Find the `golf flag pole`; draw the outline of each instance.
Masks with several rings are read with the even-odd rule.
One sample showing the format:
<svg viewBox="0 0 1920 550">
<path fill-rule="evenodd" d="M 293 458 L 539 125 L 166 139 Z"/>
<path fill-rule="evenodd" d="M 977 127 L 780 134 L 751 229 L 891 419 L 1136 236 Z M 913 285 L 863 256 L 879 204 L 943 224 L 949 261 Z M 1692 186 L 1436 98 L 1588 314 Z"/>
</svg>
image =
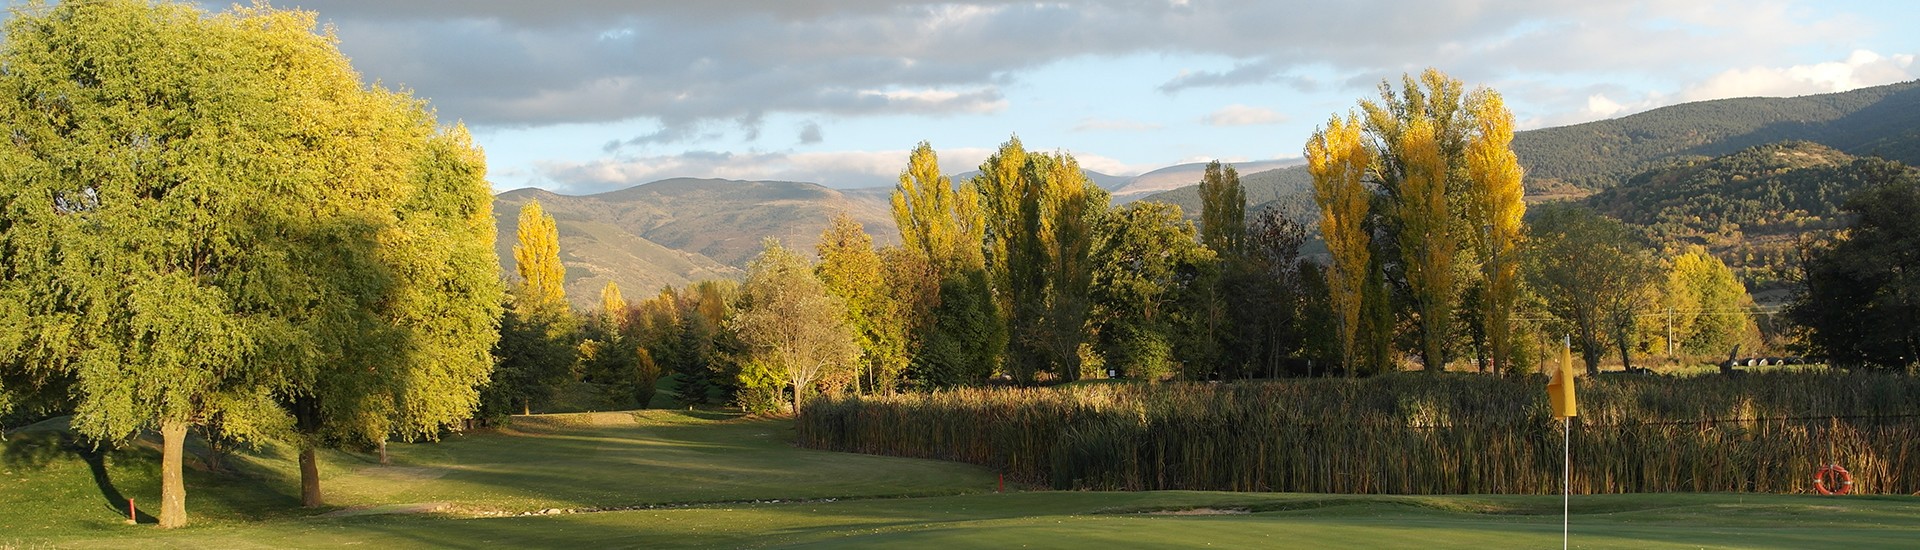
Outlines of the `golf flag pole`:
<svg viewBox="0 0 1920 550">
<path fill-rule="evenodd" d="M 1550 377 L 1548 388 L 1550 405 L 1554 415 L 1562 420 L 1563 424 L 1563 549 L 1568 547 L 1570 530 L 1570 418 L 1577 415 L 1577 411 L 1570 343 L 1570 334 L 1565 340 L 1560 364 Z"/>
</svg>

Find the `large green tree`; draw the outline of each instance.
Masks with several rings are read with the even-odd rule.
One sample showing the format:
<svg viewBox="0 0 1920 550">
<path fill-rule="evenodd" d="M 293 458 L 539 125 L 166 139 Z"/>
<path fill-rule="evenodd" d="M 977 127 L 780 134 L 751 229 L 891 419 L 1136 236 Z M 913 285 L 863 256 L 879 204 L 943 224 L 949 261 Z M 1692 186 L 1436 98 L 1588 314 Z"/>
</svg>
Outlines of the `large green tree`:
<svg viewBox="0 0 1920 550">
<path fill-rule="evenodd" d="M 1192 333 L 1187 336 L 1191 354 L 1188 358 L 1191 365 L 1203 365 L 1208 375 L 1242 376 L 1251 370 L 1242 352 L 1254 351 L 1248 345 L 1252 342 L 1235 333 L 1246 323 L 1261 324 L 1266 316 L 1250 307 L 1255 298 L 1272 289 L 1271 281 L 1258 273 L 1250 260 L 1246 244 L 1248 240 L 1245 193 L 1235 169 L 1216 160 L 1206 166 L 1199 187 L 1201 197 L 1200 242 L 1216 253 L 1220 260 L 1220 275 L 1204 281 L 1193 297 L 1195 320 Z"/>
<path fill-rule="evenodd" d="M 856 340 L 861 351 L 859 384 L 871 392 L 884 387 L 889 390 L 906 365 L 907 328 L 902 319 L 902 305 L 887 292 L 887 276 L 880 253 L 873 248 L 871 236 L 849 215 L 843 212 L 835 216 L 815 247 L 820 260 L 816 268 L 820 279 L 829 292 L 847 302 L 847 322 L 855 329 Z"/>
<path fill-rule="evenodd" d="M 1623 224 L 1580 206 L 1561 204 L 1542 207 L 1532 221 L 1529 241 L 1533 244 L 1526 257 L 1528 281 L 1542 294 L 1549 311 L 1572 329 L 1589 373 L 1597 373 L 1608 342 L 1617 342 L 1631 334 L 1634 314 L 1648 306 L 1648 287 L 1656 281 L 1658 272 L 1648 247 L 1636 239 Z"/>
<path fill-rule="evenodd" d="M 1113 211 L 1104 218 L 1099 232 L 1101 238 L 1093 255 L 1096 263 L 1093 287 L 1094 310 L 1093 318 L 1098 334 L 1095 347 L 1102 353 L 1109 367 L 1131 377 L 1152 380 L 1174 374 L 1184 366 L 1181 360 L 1182 337 L 1191 332 L 1192 312 L 1186 308 L 1196 284 L 1218 268 L 1215 253 L 1199 244 L 1197 232 L 1191 222 L 1185 221 L 1177 206 L 1144 200 Z"/>
<path fill-rule="evenodd" d="M 478 154 L 461 131 L 438 128 L 423 104 L 402 94 L 363 85 L 328 36 L 316 35 L 314 14 L 257 7 L 210 15 L 186 4 L 102 0 L 21 11 L 8 22 L 0 62 L 0 113 L 14 136 L 0 145 L 0 264 L 0 333 L 0 364 L 68 381 L 77 432 L 115 442 L 154 428 L 163 438 L 161 526 L 176 527 L 187 523 L 181 464 L 187 427 L 205 425 L 221 438 L 254 439 L 297 419 L 302 447 L 346 441 L 371 443 L 392 434 L 429 437 L 473 408 L 475 384 L 485 376 L 500 291 L 492 255 L 491 203 Z M 317 502 L 317 477 L 303 474 L 303 494 Z"/>
<path fill-rule="evenodd" d="M 1841 366 L 1909 367 L 1920 362 L 1920 268 L 1920 215 L 1920 181 L 1907 171 L 1892 180 L 1860 192 L 1848 199 L 1845 210 L 1858 216 L 1844 236 L 1828 246 L 1809 245 L 1804 253 L 1804 289 L 1790 310 L 1790 316 L 1809 331 L 1806 340 L 1813 353 Z"/>
<path fill-rule="evenodd" d="M 1199 188 L 1202 200 L 1200 227 L 1202 243 L 1224 258 L 1242 255 L 1247 232 L 1245 191 L 1235 168 L 1215 160 L 1206 166 Z"/>
<path fill-rule="evenodd" d="M 765 242 L 763 252 L 750 264 L 741 299 L 741 307 L 727 323 L 747 348 L 752 374 L 769 373 L 791 385 L 793 413 L 799 414 L 810 390 L 822 379 L 836 377 L 836 371 L 853 371 L 858 355 L 854 329 L 847 323 L 845 301 L 829 293 L 806 259 L 769 238 Z M 748 376 L 744 381 L 759 380 L 761 376 Z"/>
</svg>

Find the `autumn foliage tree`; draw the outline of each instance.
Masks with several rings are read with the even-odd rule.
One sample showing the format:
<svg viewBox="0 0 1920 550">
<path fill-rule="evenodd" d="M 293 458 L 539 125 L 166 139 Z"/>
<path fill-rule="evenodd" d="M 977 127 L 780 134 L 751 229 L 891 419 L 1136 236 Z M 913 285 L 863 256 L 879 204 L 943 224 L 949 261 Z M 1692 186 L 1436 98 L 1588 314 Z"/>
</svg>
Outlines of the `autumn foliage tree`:
<svg viewBox="0 0 1920 550">
<path fill-rule="evenodd" d="M 1350 114 L 1345 120 L 1335 116 L 1308 141 L 1305 153 L 1314 184 L 1314 198 L 1320 210 L 1319 230 L 1332 258 L 1325 272 L 1343 368 L 1350 376 L 1356 371 L 1358 333 L 1372 252 L 1372 236 L 1368 219 L 1371 213 L 1372 192 L 1366 185 L 1367 170 L 1372 165 L 1372 153 L 1364 144 L 1360 121 Z"/>
<path fill-rule="evenodd" d="M 1085 340 L 1084 324 L 1088 309 L 1092 268 L 1089 257 L 1094 237 L 1094 227 L 1109 201 L 1106 193 L 1089 181 L 1073 156 L 1063 153 L 1028 153 L 1016 137 L 1001 146 L 982 166 L 971 187 L 980 194 L 986 228 L 983 245 L 990 255 L 987 262 L 999 310 L 1006 320 L 1009 335 L 1004 367 L 1017 381 L 1032 384 L 1041 372 L 1069 381 L 1079 376 L 1079 347 Z"/>
<path fill-rule="evenodd" d="M 1451 358 L 1460 329 L 1455 322 L 1466 290 L 1477 285 L 1481 309 L 1470 332 L 1489 334 L 1495 363 L 1506 354 L 1509 311 L 1517 291 L 1517 268 L 1510 262 L 1521 232 L 1520 170 L 1511 149 L 1511 116 L 1497 93 L 1483 88 L 1468 93 L 1460 81 L 1430 68 L 1418 77 L 1406 76 L 1399 90 L 1383 81 L 1379 100 L 1361 100 L 1362 118 L 1334 119 L 1308 142 L 1307 155 L 1323 217 L 1322 232 L 1336 256 L 1329 273 L 1335 311 L 1345 325 L 1350 310 L 1365 309 L 1353 288 L 1361 272 L 1349 266 L 1373 261 L 1398 293 L 1393 302 L 1407 304 L 1406 318 L 1417 331 L 1417 351 L 1427 371 L 1441 371 Z M 1350 337 L 1342 328 L 1343 356 L 1352 363 L 1351 340 L 1378 339 Z M 1354 188 L 1374 203 L 1369 212 L 1361 210 Z M 1478 257 L 1481 270 L 1462 269 Z"/>
<path fill-rule="evenodd" d="M 565 268 L 561 261 L 557 225 L 552 216 L 546 214 L 538 200 L 533 200 L 523 205 L 519 213 L 513 255 L 519 280 L 515 293 L 517 304 L 521 309 L 548 311 L 564 309 L 566 305 L 564 282 Z"/>
<path fill-rule="evenodd" d="M 1468 100 L 1477 128 L 1464 153 L 1469 185 L 1467 238 L 1475 244 L 1469 249 L 1483 254 L 1480 310 L 1482 333 L 1486 335 L 1488 360 L 1496 371 L 1512 371 L 1512 313 L 1521 288 L 1519 246 L 1523 239 L 1525 211 L 1523 173 L 1511 145 L 1513 137 L 1512 116 L 1498 92 L 1482 90 Z M 1481 224 L 1477 229 L 1471 226 L 1475 221 Z"/>
<path fill-rule="evenodd" d="M 902 237 L 902 249 L 925 269 L 915 270 L 928 280 L 909 285 L 933 290 L 923 299 L 912 300 L 907 322 L 916 328 L 910 371 L 921 385 L 940 387 L 983 381 L 996 367 L 1007 340 L 1004 319 L 993 298 L 983 250 L 987 225 L 979 203 L 981 194 L 970 184 L 956 192 L 950 179 L 941 173 L 936 152 L 924 141 L 913 150 L 891 199 L 892 212 Z"/>
<path fill-rule="evenodd" d="M 523 414 L 531 413 L 533 401 L 547 399 L 556 387 L 567 380 L 579 351 L 575 343 L 576 321 L 566 300 L 563 286 L 564 268 L 560 259 L 557 226 L 551 216 L 546 215 L 537 201 L 531 201 L 520 209 L 513 253 L 518 278 L 510 289 L 510 302 L 501 322 L 501 338 L 494 351 L 496 365 L 487 386 L 482 415 L 501 419 L 516 409 Z"/>
</svg>

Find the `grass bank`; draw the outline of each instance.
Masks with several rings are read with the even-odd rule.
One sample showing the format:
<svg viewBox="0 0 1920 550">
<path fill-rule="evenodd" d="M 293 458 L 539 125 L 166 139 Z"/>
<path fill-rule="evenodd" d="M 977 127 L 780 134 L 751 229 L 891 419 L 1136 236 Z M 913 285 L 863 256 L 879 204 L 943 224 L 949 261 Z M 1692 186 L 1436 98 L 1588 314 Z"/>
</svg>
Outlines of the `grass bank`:
<svg viewBox="0 0 1920 550">
<path fill-rule="evenodd" d="M 1166 491 L 1140 492 L 1030 491 L 991 492 L 995 478 L 984 468 L 956 463 L 827 452 L 796 448 L 790 422 L 671 411 L 539 416 L 521 419 L 512 430 L 459 436 L 437 444 L 395 444 L 391 466 L 348 452 L 325 454 L 329 510 L 299 509 L 291 457 L 273 448 L 236 457 L 238 473 L 218 474 L 189 469 L 191 527 L 173 531 L 121 524 L 121 514 L 106 504 L 90 461 L 73 448 L 49 450 L 10 433 L 4 477 L 0 477 L 0 548 L 604 548 L 835 548 L 1191 547 L 1390 547 L 1423 548 L 1548 547 L 1559 542 L 1559 498 L 1554 496 L 1392 496 Z M 1900 548 L 1920 539 L 1920 498 L 1731 494 L 1655 494 L 1576 497 L 1573 502 L 1574 545 L 1585 548 Z M 158 489 L 153 452 L 138 446 L 107 452 L 100 464 L 110 485 L 146 501 Z"/>
</svg>

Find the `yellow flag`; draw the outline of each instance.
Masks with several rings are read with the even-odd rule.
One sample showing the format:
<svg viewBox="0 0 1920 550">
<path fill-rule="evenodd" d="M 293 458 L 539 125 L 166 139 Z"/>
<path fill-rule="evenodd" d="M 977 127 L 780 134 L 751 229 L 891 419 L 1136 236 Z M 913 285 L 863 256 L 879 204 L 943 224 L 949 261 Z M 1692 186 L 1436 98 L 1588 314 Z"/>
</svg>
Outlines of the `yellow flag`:
<svg viewBox="0 0 1920 550">
<path fill-rule="evenodd" d="M 1552 373 L 1547 387 L 1554 415 L 1561 418 L 1577 416 L 1577 408 L 1574 384 L 1574 373 L 1569 341 L 1563 351 L 1559 367 Z"/>
</svg>

